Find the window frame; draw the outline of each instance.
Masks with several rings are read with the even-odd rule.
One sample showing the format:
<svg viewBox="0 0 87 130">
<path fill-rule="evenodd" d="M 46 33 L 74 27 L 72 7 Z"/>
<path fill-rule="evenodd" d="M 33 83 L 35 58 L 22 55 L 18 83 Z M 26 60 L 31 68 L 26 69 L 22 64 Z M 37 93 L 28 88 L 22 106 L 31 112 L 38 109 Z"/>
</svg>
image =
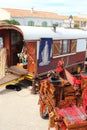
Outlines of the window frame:
<svg viewBox="0 0 87 130">
<path fill-rule="evenodd" d="M 58 57 L 58 56 L 69 55 L 73 53 L 76 53 L 76 44 L 77 44 L 77 40 L 75 40 L 73 39 L 71 40 L 71 39 L 58 40 L 58 41 L 55 41 L 53 42 L 53 47 L 52 47 L 52 55 L 53 57 Z M 72 49 L 74 50 L 72 51 Z M 74 43 L 74 44 L 73 43 Z M 73 44 L 73 45 L 72 45 Z M 75 44 L 75 45 L 74 44 Z M 74 47 L 73 47 L 74 46 Z M 74 49 L 73 49 L 74 48 Z"/>
</svg>

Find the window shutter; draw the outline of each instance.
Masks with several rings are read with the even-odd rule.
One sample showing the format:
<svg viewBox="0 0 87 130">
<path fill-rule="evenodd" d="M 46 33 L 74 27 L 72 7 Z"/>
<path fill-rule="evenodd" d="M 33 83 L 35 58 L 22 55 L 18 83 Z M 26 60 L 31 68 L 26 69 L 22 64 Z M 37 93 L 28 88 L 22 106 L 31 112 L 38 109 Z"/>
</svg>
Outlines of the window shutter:
<svg viewBox="0 0 87 130">
<path fill-rule="evenodd" d="M 54 41 L 53 44 L 53 56 L 57 56 L 60 55 L 60 41 Z"/>
<path fill-rule="evenodd" d="M 76 40 L 72 40 L 71 45 L 71 53 L 77 52 L 76 51 L 76 45 L 77 41 Z"/>
</svg>

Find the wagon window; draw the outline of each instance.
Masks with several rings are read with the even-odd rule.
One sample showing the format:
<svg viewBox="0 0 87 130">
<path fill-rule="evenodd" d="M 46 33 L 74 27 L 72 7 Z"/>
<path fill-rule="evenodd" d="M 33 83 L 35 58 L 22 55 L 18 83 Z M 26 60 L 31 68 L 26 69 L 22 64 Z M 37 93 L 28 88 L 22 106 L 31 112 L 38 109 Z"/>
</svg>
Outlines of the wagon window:
<svg viewBox="0 0 87 130">
<path fill-rule="evenodd" d="M 53 44 L 53 56 L 56 56 L 63 55 L 76 52 L 76 40 L 61 40 L 57 41 L 54 41 Z"/>
<path fill-rule="evenodd" d="M 71 40 L 63 40 L 63 50 L 62 54 L 66 54 L 71 52 Z"/>
<path fill-rule="evenodd" d="M 67 40 L 64 40 L 63 43 L 63 53 L 66 53 L 67 51 Z"/>
<path fill-rule="evenodd" d="M 69 53 L 70 47 L 70 41 L 68 40 L 64 40 L 63 43 L 63 50 L 62 54 L 64 54 Z"/>
</svg>

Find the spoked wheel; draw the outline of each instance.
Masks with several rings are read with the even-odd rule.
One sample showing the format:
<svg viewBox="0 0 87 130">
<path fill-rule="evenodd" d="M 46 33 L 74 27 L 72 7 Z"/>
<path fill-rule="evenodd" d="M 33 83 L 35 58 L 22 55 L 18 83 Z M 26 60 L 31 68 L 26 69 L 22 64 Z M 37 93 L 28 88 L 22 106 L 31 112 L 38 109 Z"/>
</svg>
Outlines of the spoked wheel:
<svg viewBox="0 0 87 130">
<path fill-rule="evenodd" d="M 47 119 L 48 117 L 48 107 L 44 105 L 41 105 L 40 108 L 40 115 L 43 119 Z"/>
</svg>

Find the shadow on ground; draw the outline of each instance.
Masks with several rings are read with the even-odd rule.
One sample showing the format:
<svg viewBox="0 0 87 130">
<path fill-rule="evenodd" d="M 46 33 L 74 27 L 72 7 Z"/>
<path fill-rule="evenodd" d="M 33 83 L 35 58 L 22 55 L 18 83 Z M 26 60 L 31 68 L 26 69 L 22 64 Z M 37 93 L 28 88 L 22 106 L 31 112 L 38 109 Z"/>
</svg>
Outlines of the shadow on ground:
<svg viewBox="0 0 87 130">
<path fill-rule="evenodd" d="M 24 79 L 25 80 L 22 80 L 15 84 L 10 84 L 5 86 L 4 89 L 3 88 L 0 92 L 0 94 L 6 94 L 10 92 L 16 91 L 20 91 L 24 88 L 29 88 L 27 87 L 32 86 L 32 82 L 28 80 Z"/>
</svg>

